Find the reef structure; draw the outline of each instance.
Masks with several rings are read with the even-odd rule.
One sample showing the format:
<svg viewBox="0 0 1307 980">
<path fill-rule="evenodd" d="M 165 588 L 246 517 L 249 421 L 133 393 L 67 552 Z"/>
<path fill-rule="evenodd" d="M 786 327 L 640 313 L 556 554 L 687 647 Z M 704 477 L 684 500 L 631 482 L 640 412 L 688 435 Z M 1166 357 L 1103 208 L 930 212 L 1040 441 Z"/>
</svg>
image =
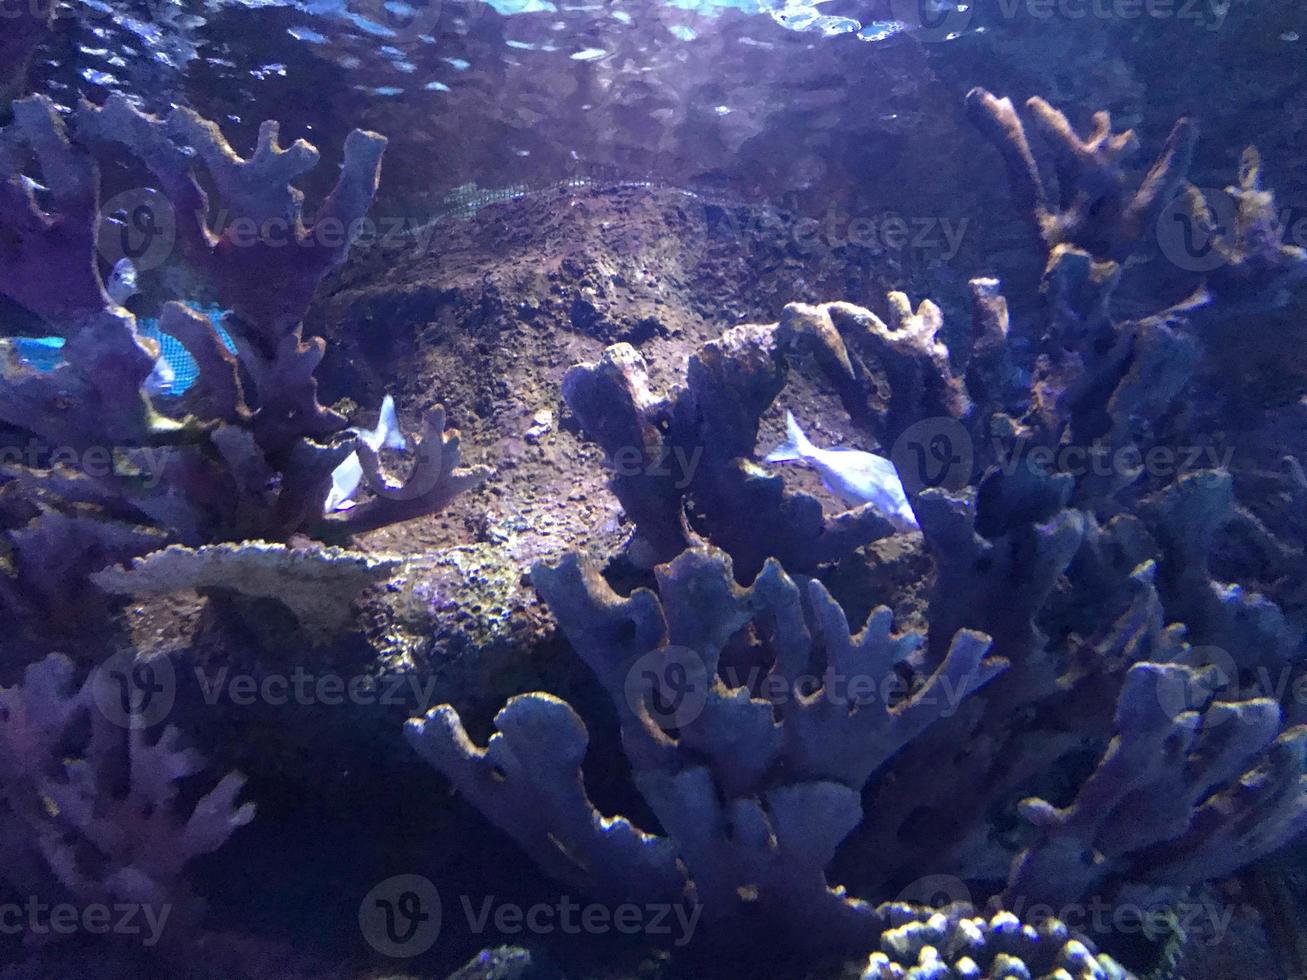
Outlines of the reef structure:
<svg viewBox="0 0 1307 980">
<path fill-rule="evenodd" d="M 92 573 L 175 544 L 193 548 L 225 542 L 286 541 L 297 535 L 334 540 L 436 511 L 490 474 L 486 467 L 462 468 L 458 436 L 438 404 L 427 412 L 411 471 L 399 484 L 385 474 L 375 453 L 359 440 L 330 441 L 346 429 L 346 418 L 318 403 L 314 373 L 325 353 L 322 338 L 304 337 L 299 323 L 323 276 L 342 263 L 377 187 L 385 139 L 359 130 L 347 137 L 340 176 L 310 224 L 293 181 L 317 165 L 318 150 L 301 140 L 283 148 L 276 122 L 263 124 L 253 156 L 241 158 L 214 125 L 183 108 L 157 119 L 116 96 L 100 107 L 83 103 L 66 123 L 49 100 L 37 96 L 14 103 L 14 120 L 0 132 L 0 221 L 18 237 L 0 260 L 0 292 L 64 341 L 61 361 L 50 371 L 35 370 L 9 349 L 0 352 L 0 418 L 18 440 L 0 468 L 3 531 L 11 557 L 0 579 L 0 607 L 37 637 L 50 617 L 70 628 L 100 616 L 108 600 L 88 579 Z M 236 347 L 233 355 L 211 321 L 179 301 L 164 305 L 159 328 L 183 344 L 198 365 L 199 378 L 181 399 L 153 399 L 142 390 L 159 356 L 158 343 L 139 334 L 134 315 L 107 294 L 101 266 L 107 243 L 123 227 L 101 217 L 102 163 L 125 154 L 151 175 L 157 187 L 122 192 L 125 208 L 148 214 L 153 235 L 136 266 L 167 267 L 182 287 L 228 311 L 220 325 Z M 369 496 L 352 510 L 324 515 L 323 504 L 333 471 L 352 452 L 359 452 Z M 49 190 L 40 190 L 26 174 L 33 163 Z"/>
<path fill-rule="evenodd" d="M 1017 336 L 998 280 L 973 280 L 970 343 L 953 352 L 943 344 L 943 311 L 891 294 L 889 320 L 849 304 L 790 305 L 776 324 L 737 326 L 690 357 L 683 384 L 654 395 L 639 356 L 624 344 L 567 373 L 562 394 L 578 421 L 612 461 L 625 452 L 646 466 L 616 467 L 610 485 L 635 525 L 635 545 L 654 558 L 653 585 L 624 597 L 576 558 L 533 570 L 533 583 L 615 707 L 634 784 L 659 826 L 653 831 L 595 810 L 579 772 L 588 734 L 575 710 L 550 694 L 519 695 L 502 710 L 487 744 L 477 745 L 448 704 L 408 723 L 412 745 L 548 873 L 594 895 L 700 903 L 709 920 L 751 924 L 750 935 L 871 956 L 865 976 L 1118 976 L 1087 959 L 1012 972 L 944 957 L 937 943 L 923 943 L 904 964 L 883 949 L 895 926 L 881 901 L 925 880 L 953 882 L 966 896 L 1012 912 L 1100 900 L 1127 906 L 1167 901 L 1266 856 L 1307 829 L 1307 733 L 1285 695 L 1249 681 L 1304 662 L 1302 610 L 1281 608 L 1278 597 L 1217 578 L 1258 568 L 1258 550 L 1232 544 L 1231 527 L 1275 536 L 1223 468 L 1146 466 L 1203 434 L 1202 372 L 1213 320 L 1282 304 L 1304 258 L 1264 234 L 1274 210 L 1250 151 L 1235 189 L 1244 219 L 1222 239 L 1229 263 L 1153 314 L 1120 319 L 1113 310 L 1127 259 L 1153 248 L 1160 213 L 1179 204 L 1202 216 L 1185 179 L 1196 131 L 1183 119 L 1138 187 L 1124 164 L 1138 144 L 1100 113 L 1087 139 L 1046 103 L 1031 103 L 1056 164 L 1056 192 L 1044 181 L 1012 103 L 977 90 L 970 110 L 1005 158 L 1016 194 L 1040 236 L 1046 322 Z M 950 480 L 904 479 L 934 571 L 921 633 L 893 634 L 890 610 L 878 607 L 856 635 L 826 585 L 836 563 L 870 561 L 865 546 L 894 533 L 870 507 L 833 515 L 756 465 L 758 424 L 800 362 L 811 364 L 851 417 L 884 447 L 940 430 L 968 448 L 968 470 Z M 678 486 L 647 465 L 669 452 L 703 453 L 697 475 Z M 850 676 L 908 693 L 848 704 Z M 1112 460 L 1107 467 L 1077 466 L 1067 447 Z"/>
</svg>

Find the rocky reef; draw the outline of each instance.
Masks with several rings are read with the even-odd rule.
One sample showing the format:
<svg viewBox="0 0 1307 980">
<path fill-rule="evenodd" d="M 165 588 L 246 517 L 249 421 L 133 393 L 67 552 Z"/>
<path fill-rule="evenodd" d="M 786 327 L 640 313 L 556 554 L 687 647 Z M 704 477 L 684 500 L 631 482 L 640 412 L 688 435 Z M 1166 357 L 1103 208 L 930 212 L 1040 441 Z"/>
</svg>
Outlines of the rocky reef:
<svg viewBox="0 0 1307 980">
<path fill-rule="evenodd" d="M 1260 500 L 1241 501 L 1228 470 L 1188 465 L 1221 437 L 1201 424 L 1216 408 L 1197 387 L 1212 321 L 1257 317 L 1287 302 L 1307 256 L 1276 236 L 1274 198 L 1261 187 L 1252 150 L 1233 189 L 1240 221 L 1212 237 L 1224 260 L 1212 275 L 1195 274 L 1180 300 L 1142 317 L 1119 317 L 1112 308 L 1126 258 L 1154 249 L 1164 208 L 1213 230 L 1208 203 L 1184 181 L 1196 131 L 1185 119 L 1137 186 L 1123 164 L 1138 144 L 1100 112 L 1087 139 L 1040 99 L 1029 108 L 1053 146 L 1056 187 L 1049 190 L 1013 104 L 977 89 L 968 102 L 1007 164 L 1015 197 L 1048 257 L 1042 279 L 1048 314 L 1041 333 L 1015 338 L 999 282 L 974 280 L 971 343 L 954 352 L 942 344 L 940 308 L 889 295 L 890 322 L 848 303 L 788 306 L 776 324 L 734 327 L 690 356 L 683 382 L 657 396 L 635 349 L 622 343 L 564 376 L 561 393 L 580 426 L 604 449 L 614 491 L 635 526 L 628 560 L 655 563 L 653 587 L 622 596 L 576 559 L 536 567 L 532 581 L 615 709 L 633 781 L 662 834 L 600 812 L 585 793 L 586 726 L 568 705 L 544 693 L 511 699 L 482 748 L 446 704 L 408 726 L 415 748 L 543 867 L 571 887 L 615 901 L 687 902 L 755 942 L 855 950 L 886 934 L 884 914 L 854 895 L 892 895 L 924 878 L 952 882 L 969 897 L 1015 910 L 1171 901 L 1276 851 L 1307 826 L 1307 734 L 1298 704 L 1255 680 L 1290 673 L 1303 657 L 1303 613 L 1289 594 L 1215 580 L 1212 563 L 1255 581 L 1260 555 L 1225 534 L 1236 523 L 1283 556 L 1294 549 L 1291 528 L 1277 535 Z M 934 571 L 922 632 L 893 633 L 891 609 L 876 607 L 856 635 L 822 579 L 836 565 L 868 560 L 867 546 L 894 532 L 871 504 L 826 518 L 818 501 L 758 464 L 759 423 L 795 371 L 804 367 L 900 466 Z M 845 871 L 846 885 L 827 883 L 832 863 Z M 928 975 L 898 973 L 871 963 L 868 976 Z"/>
<path fill-rule="evenodd" d="M 454 977 L 596 975 L 714 976 L 767 964 L 779 976 L 1120 978 L 1168 971 L 1183 957 L 1184 928 L 1124 943 L 1294 842 L 1307 826 L 1307 721 L 1296 680 L 1304 660 L 1303 397 L 1291 378 L 1248 396 L 1217 364 L 1234 337 L 1301 303 L 1307 253 L 1285 242 L 1254 150 L 1219 201 L 1188 184 L 1198 125 L 1181 119 L 1146 171 L 1132 161 L 1140 141 L 1098 112 L 1087 137 L 1042 99 L 1024 108 L 978 88 L 966 103 L 1028 226 L 1040 295 L 1011 298 L 992 276 L 970 280 L 970 317 L 885 282 L 881 297 L 796 294 L 771 321 L 749 322 L 766 304 L 721 271 L 749 264 L 719 240 L 671 260 L 656 240 L 622 242 L 589 265 L 568 254 L 542 273 L 540 242 L 517 229 L 540 200 L 490 207 L 482 225 L 504 247 L 494 274 L 462 265 L 454 227 L 436 288 L 401 289 L 385 248 L 346 261 L 378 185 L 384 139 L 358 130 L 345 139 L 339 178 L 310 222 L 296 181 L 318 163 L 318 150 L 266 122 L 248 159 L 190 110 L 154 118 L 119 98 L 61 116 L 47 98 L 20 99 L 0 136 L 0 287 L 7 335 L 59 337 L 59 362 L 45 370 L 0 349 L 0 614 L 0 821 L 6 828 L 5 892 L 72 904 L 132 902 L 177 912 L 158 952 L 116 949 L 105 970 L 178 969 L 188 942 L 213 958 L 193 975 L 260 975 L 277 942 L 234 938 L 309 896 L 363 937 L 286 968 L 307 975 L 369 975 L 389 957 L 441 976 L 484 946 Z M 607 972 L 545 941 L 514 949 L 468 924 L 437 952 L 411 946 L 433 877 L 446 893 L 446 919 L 498 886 L 519 900 L 659 911 L 687 928 L 671 943 L 654 930 L 603 949 L 624 964 Z M 892 460 L 920 529 L 904 530 L 871 502 L 849 509 L 807 475 L 770 469 L 763 458 L 789 408 Z M 319 398 L 320 384 L 371 397 L 402 360 L 396 392 L 422 428 L 405 475 Z M 568 227 L 667 220 L 687 242 L 695 220 L 730 217 L 723 206 L 624 187 L 569 194 Z M 235 688 L 210 700 L 209 670 L 248 669 L 255 702 L 306 667 L 322 671 L 297 712 L 242 714 Z M 129 305 L 151 309 L 197 364 L 197 381 L 178 398 L 147 389 L 161 353 Z M 144 214 L 165 240 L 133 255 L 146 297 L 111 293 L 114 247 Z M 668 308 L 657 257 L 668 279 L 710 270 L 729 318 Z M 500 471 L 466 466 L 433 382 L 443 372 Z M 290 841 L 306 881 L 252 884 L 262 912 L 241 914 L 241 887 Z M 324 514 L 332 474 L 357 453 L 360 503 Z M 183 591 L 211 599 L 186 639 L 165 601 Z M 424 899 L 406 941 L 376 923 Z M 819 289 L 837 291 L 853 262 L 827 255 Z M 391 320 L 425 323 L 422 337 L 367 333 Z M 37 971 L 65 955 L 52 948 L 12 956 Z M 418 693 L 410 702 L 374 696 L 388 678 Z M 218 306 L 234 353 L 198 304 Z M 227 776 L 212 780 L 183 730 Z"/>
<path fill-rule="evenodd" d="M 87 628 L 105 603 L 90 575 L 173 544 L 190 546 L 257 540 L 285 542 L 298 535 L 339 538 L 439 510 L 454 496 L 486 479 L 488 468 L 461 469 L 458 433 L 446 428 L 443 407 L 428 412 L 407 479 L 393 484 L 382 471 L 376 453 L 360 439 L 330 444 L 348 420 L 318 402 L 314 374 L 326 347 L 321 338 L 304 338 L 299 324 L 321 278 L 342 261 L 376 190 L 385 140 L 357 130 L 346 141 L 340 177 L 310 225 L 303 218 L 303 194 L 290 183 L 318 163 L 318 150 L 301 140 L 283 149 L 275 122 L 264 125 L 251 158 L 238 157 L 214 125 L 181 108 L 164 120 L 143 114 L 119 97 L 100 107 L 83 104 L 70 124 L 41 96 L 14 103 L 14 121 L 0 133 L 0 169 L 4 174 L 3 221 L 18 239 L 0 266 L 0 291 L 62 341 L 62 358 L 51 371 L 36 370 L 8 348 L 0 388 L 0 421 L 29 437 L 5 455 L 4 507 L 9 558 L 0 588 L 0 603 L 25 641 L 48 646 L 48 634 Z M 229 352 L 211 321 L 177 300 L 164 305 L 159 329 L 182 342 L 198 366 L 198 380 L 180 399 L 153 399 L 143 390 L 159 356 L 157 342 L 140 336 L 134 315 L 107 294 L 101 267 L 115 235 L 131 230 L 101 217 L 102 168 L 125 153 L 149 173 L 158 186 L 119 192 L 134 221 L 146 221 L 150 232 L 134 265 L 141 273 L 168 264 L 185 299 L 206 299 L 229 311 L 221 323 L 237 349 Z M 323 504 L 333 473 L 354 452 L 361 461 L 368 499 L 352 509 L 325 515 Z M 203 563 L 220 552 L 200 550 L 190 563 Z M 324 560 L 322 551 L 299 556 L 300 563 Z M 227 223 L 214 228 L 209 214 L 220 213 Z M 201 165 L 215 197 L 199 181 Z M 48 181 L 38 191 L 32 172 Z"/>
</svg>

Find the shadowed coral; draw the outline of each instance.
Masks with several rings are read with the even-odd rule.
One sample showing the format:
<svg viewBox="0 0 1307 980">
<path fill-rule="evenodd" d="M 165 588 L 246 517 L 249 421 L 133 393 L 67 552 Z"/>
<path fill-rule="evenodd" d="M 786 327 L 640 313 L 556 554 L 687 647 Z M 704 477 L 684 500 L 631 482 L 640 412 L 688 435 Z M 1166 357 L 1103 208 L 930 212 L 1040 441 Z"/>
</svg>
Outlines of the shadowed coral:
<svg viewBox="0 0 1307 980">
<path fill-rule="evenodd" d="M 1264 697 L 1235 703 L 1217 702 L 1188 711 L 1187 696 L 1203 688 L 1188 668 L 1178 665 L 1137 664 L 1127 673 L 1117 712 L 1117 736 L 1070 806 L 1059 810 L 1040 798 L 1022 801 L 1021 814 L 1037 828 L 1038 839 L 1017 858 L 1003 901 L 1049 902 L 1054 908 L 1096 892 L 1110 875 L 1152 883 L 1183 886 L 1226 875 L 1293 838 L 1307 827 L 1307 726 L 1281 732 L 1281 712 L 1277 702 Z"/>
<path fill-rule="evenodd" d="M 55 653 L 27 668 L 21 685 L 0 689 L 0 814 L 5 860 L 0 874 L 14 887 L 46 896 L 52 880 L 79 902 L 136 902 L 171 914 L 178 926 L 192 923 L 203 911 L 203 902 L 191 893 L 183 873 L 187 861 L 220 848 L 235 830 L 253 820 L 254 804 L 236 804 L 244 778 L 229 772 L 185 813 L 178 810 L 178 782 L 203 770 L 203 758 L 180 746 L 180 732 L 170 725 L 151 743 L 142 720 L 134 711 L 116 724 L 100 706 L 100 697 L 114 697 L 113 678 L 94 674 L 78 687 L 72 662 Z"/>
<path fill-rule="evenodd" d="M 571 884 L 613 900 L 684 900 L 702 905 L 709 920 L 743 918 L 770 923 L 804 946 L 866 949 L 883 924 L 878 912 L 828 884 L 824 873 L 841 841 L 862 819 L 861 785 L 905 744 L 937 721 L 953 699 L 970 698 L 1006 666 L 986 657 L 988 637 L 960 631 L 942 663 L 899 704 L 834 700 L 835 686 L 850 677 L 884 678 L 906 665 L 922 637 L 891 634 L 891 611 L 877 608 L 861 631 L 851 636 L 843 613 L 820 582 L 800 587 L 772 560 L 748 589 L 736 585 L 730 562 L 720 552 L 699 547 L 658 568 L 659 596 L 642 589 L 623 600 L 572 555 L 556 567 L 538 566 L 532 577 L 562 627 L 615 706 L 636 784 L 667 836 L 644 834 L 624 819 L 600 816 L 585 794 L 579 770 L 586 744 L 585 728 L 568 705 L 543 693 L 514 698 L 495 720 L 499 731 L 484 750 L 472 744 L 453 709 L 444 705 L 407 725 L 413 746 L 547 868 Z M 771 651 L 753 682 L 738 684 L 720 662 L 734 635 L 747 627 Z M 659 666 L 678 665 L 693 679 L 693 707 L 669 719 L 659 706 L 674 692 Z M 813 674 L 818 649 L 825 651 L 826 671 Z M 812 676 L 824 676 L 826 687 L 808 689 Z"/>
<path fill-rule="evenodd" d="M 1056 177 L 1056 190 L 1050 190 L 1041 174 L 1026 133 L 1026 126 L 1009 98 L 999 98 L 979 87 L 966 96 L 971 119 L 1003 155 L 1016 204 L 1028 215 L 1050 251 L 1060 245 L 1073 245 L 1100 259 L 1124 259 L 1143 235 L 1150 233 L 1159 214 L 1186 179 L 1197 137 L 1197 128 L 1189 118 L 1177 121 L 1161 154 L 1137 189 L 1130 191 L 1125 163 L 1139 148 L 1134 132 L 1113 133 L 1110 114 L 1103 110 L 1094 114 L 1092 133 L 1086 138 L 1078 135 L 1064 114 L 1036 96 L 1025 103 L 1038 131 L 1052 153 Z"/>
</svg>

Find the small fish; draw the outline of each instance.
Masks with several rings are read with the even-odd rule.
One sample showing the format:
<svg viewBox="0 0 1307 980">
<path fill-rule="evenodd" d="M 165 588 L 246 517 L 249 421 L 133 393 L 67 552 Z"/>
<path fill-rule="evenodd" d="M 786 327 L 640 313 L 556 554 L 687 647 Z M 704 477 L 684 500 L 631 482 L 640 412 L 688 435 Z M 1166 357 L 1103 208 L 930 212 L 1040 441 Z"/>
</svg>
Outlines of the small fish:
<svg viewBox="0 0 1307 980">
<path fill-rule="evenodd" d="M 176 381 L 176 371 L 166 358 L 162 355 L 156 359 L 152 372 L 145 380 L 143 387 L 148 395 L 155 396 L 168 393 L 173 387 Z"/>
<path fill-rule="evenodd" d="M 819 448 L 812 444 L 791 413 L 786 412 L 787 441 L 765 457 L 767 463 L 805 462 L 819 473 L 826 488 L 853 507 L 871 503 L 901 530 L 913 530 L 919 528 L 901 481 L 890 459 L 867 452 L 848 448 Z"/>
<path fill-rule="evenodd" d="M 106 284 L 106 290 L 113 302 L 121 306 L 139 291 L 138 286 L 138 273 L 130 258 L 122 258 L 116 263 Z"/>
<path fill-rule="evenodd" d="M 114 303 L 121 306 L 139 292 L 137 270 L 131 259 L 125 257 L 116 262 L 105 285 L 106 291 Z M 174 367 L 162 354 L 156 360 L 151 373 L 145 381 L 143 387 L 147 394 L 154 396 L 168 393 L 173 387 L 176 381 L 176 373 Z"/>
<path fill-rule="evenodd" d="M 332 472 L 332 486 L 324 505 L 324 514 L 347 510 L 356 505 L 353 498 L 363 478 L 363 468 L 357 452 L 352 452 Z M 407 448 L 407 442 L 399 428 L 392 396 L 386 395 L 381 406 L 379 419 L 376 429 L 370 430 L 355 428 L 350 430 L 375 453 L 383 447 L 401 450 Z"/>
</svg>

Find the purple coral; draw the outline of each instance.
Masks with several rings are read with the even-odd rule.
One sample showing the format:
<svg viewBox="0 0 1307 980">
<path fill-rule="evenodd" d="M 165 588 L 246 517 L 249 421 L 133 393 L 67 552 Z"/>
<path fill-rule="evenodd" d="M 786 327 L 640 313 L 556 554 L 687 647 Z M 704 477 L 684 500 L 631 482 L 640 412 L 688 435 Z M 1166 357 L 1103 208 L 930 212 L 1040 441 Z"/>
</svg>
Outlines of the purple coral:
<svg viewBox="0 0 1307 980">
<path fill-rule="evenodd" d="M 191 891 L 183 872 L 188 861 L 221 848 L 235 830 L 253 820 L 254 804 L 237 802 L 245 779 L 236 772 L 226 774 L 186 814 L 178 808 L 179 782 L 204 770 L 204 758 L 180 745 L 181 733 L 170 725 L 152 742 L 143 725 L 118 725 L 97 705 L 96 674 L 78 686 L 72 662 L 57 653 L 27 667 L 22 684 L 0 689 L 0 823 L 4 845 L 3 877 L 17 890 L 45 895 L 52 880 L 79 902 L 130 902 L 165 911 L 176 922 L 191 922 L 203 912 L 203 903 Z"/>
</svg>

